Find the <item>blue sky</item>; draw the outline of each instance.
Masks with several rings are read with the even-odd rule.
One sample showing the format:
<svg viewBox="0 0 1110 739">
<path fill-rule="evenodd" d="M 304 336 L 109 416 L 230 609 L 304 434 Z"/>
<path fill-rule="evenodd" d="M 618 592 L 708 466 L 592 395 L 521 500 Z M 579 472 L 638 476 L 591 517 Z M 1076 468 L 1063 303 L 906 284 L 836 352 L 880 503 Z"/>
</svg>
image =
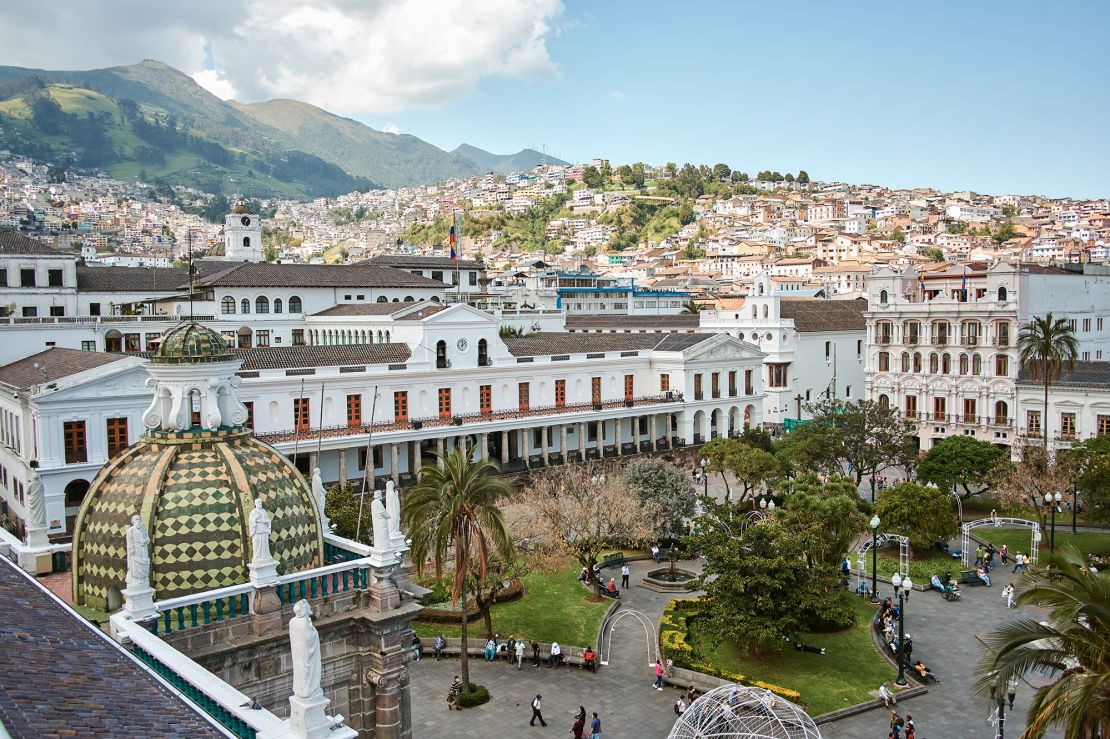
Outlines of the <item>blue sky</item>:
<svg viewBox="0 0 1110 739">
<path fill-rule="evenodd" d="M 530 82 L 499 76 L 484 77 L 471 93 L 442 107 L 357 117 L 378 129 L 389 123 L 449 150 L 464 141 L 501 154 L 531 144 L 574 162 L 602 155 L 614 161 L 725 163 L 745 171 L 806 169 L 813 177 L 889 185 L 1085 197 L 1108 196 L 1110 115 L 1110 52 L 1104 36 L 1110 25 L 1110 3 L 956 2 L 909 3 L 805 2 L 575 2 L 568 2 L 546 46 L 559 77 Z M 445 44 L 467 44 L 467 38 L 443 38 Z"/>
</svg>

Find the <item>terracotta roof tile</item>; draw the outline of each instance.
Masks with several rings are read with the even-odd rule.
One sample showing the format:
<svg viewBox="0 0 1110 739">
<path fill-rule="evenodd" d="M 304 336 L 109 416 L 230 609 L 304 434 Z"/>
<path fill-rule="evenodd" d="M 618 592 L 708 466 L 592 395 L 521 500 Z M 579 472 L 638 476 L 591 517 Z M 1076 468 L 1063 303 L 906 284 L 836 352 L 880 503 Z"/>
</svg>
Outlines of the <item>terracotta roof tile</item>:
<svg viewBox="0 0 1110 739">
<path fill-rule="evenodd" d="M 53 248 L 35 239 L 26 236 L 14 229 L 0 229 L 0 255 L 45 255 L 64 256 L 68 254 Z"/>
<path fill-rule="evenodd" d="M 29 388 L 40 384 L 58 380 L 82 372 L 126 359 L 130 355 L 83 351 L 57 347 L 53 347 L 44 351 L 34 354 L 0 367 L 0 383 L 17 388 Z"/>
<path fill-rule="evenodd" d="M 612 333 L 538 333 L 523 337 L 511 337 L 503 339 L 510 353 L 515 357 L 539 356 L 645 350 L 666 351 L 682 351 L 712 337 L 709 333 L 684 334 L 664 333 L 638 333 L 634 334 Z"/>
<path fill-rule="evenodd" d="M 373 364 L 398 364 L 406 362 L 410 356 L 409 345 L 402 343 L 382 344 L 332 345 L 306 346 L 268 347 L 234 350 L 234 354 L 244 362 L 240 371 L 253 371 L 267 369 L 292 369 L 328 366 L 355 366 Z"/>
<path fill-rule="evenodd" d="M 188 268 L 124 267 L 77 267 L 77 285 L 79 291 L 100 292 L 177 291 L 188 284 Z"/>
<path fill-rule="evenodd" d="M 668 315 L 581 315 L 567 316 L 565 320 L 565 326 L 567 330 L 576 330 L 602 328 L 625 329 L 687 330 L 699 328 L 699 316 L 695 314 L 670 314 Z"/>
<path fill-rule="evenodd" d="M 863 331 L 867 328 L 863 312 L 866 308 L 866 301 L 858 299 L 848 300 L 828 300 L 817 298 L 783 298 L 780 303 L 780 317 L 794 320 L 796 332 L 844 331 Z"/>
<path fill-rule="evenodd" d="M 320 287 L 382 288 L 401 287 L 446 289 L 445 283 L 413 274 L 405 270 L 382 266 L 362 265 L 320 265 L 253 263 L 247 262 L 197 280 L 197 285 L 207 287 Z"/>
</svg>

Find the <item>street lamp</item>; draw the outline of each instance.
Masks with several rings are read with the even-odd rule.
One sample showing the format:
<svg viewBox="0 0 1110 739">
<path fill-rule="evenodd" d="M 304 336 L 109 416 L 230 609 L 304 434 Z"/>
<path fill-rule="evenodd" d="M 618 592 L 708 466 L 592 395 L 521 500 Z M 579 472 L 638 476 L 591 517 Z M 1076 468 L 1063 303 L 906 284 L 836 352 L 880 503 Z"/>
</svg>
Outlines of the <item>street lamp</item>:
<svg viewBox="0 0 1110 739">
<path fill-rule="evenodd" d="M 1077 486 L 1073 487 L 1072 516 L 1072 532 L 1073 536 L 1077 534 L 1076 527 L 1076 516 L 1078 505 L 1078 499 L 1079 493 Z"/>
<path fill-rule="evenodd" d="M 761 497 L 759 503 L 759 507 L 764 510 L 767 510 L 771 512 L 775 511 L 776 505 L 773 499 Z"/>
<path fill-rule="evenodd" d="M 1016 678 L 1012 678 L 1008 683 L 1005 695 L 997 694 L 996 685 L 991 685 L 991 699 L 996 701 L 998 708 L 998 739 L 1004 739 L 1005 711 L 1007 707 L 1012 709 L 1016 695 L 1017 683 Z"/>
<path fill-rule="evenodd" d="M 872 532 L 872 592 L 870 598 L 871 603 L 878 603 L 877 588 L 877 530 L 881 520 L 876 513 L 869 521 Z"/>
<path fill-rule="evenodd" d="M 708 478 L 706 469 L 707 467 L 707 460 L 703 458 L 700 462 L 704 487 L 703 490 L 703 495 L 708 498 Z"/>
<path fill-rule="evenodd" d="M 1062 494 L 1058 491 L 1054 494 L 1049 492 L 1045 494 L 1045 502 L 1051 509 L 1050 551 L 1054 553 L 1055 549 L 1054 544 L 1055 516 L 1058 504 L 1062 501 Z"/>
<path fill-rule="evenodd" d="M 908 685 L 905 677 L 906 655 L 905 651 L 904 630 L 905 603 L 909 596 L 912 586 L 912 582 L 908 575 L 904 579 L 897 571 L 892 577 L 891 581 L 899 601 L 899 646 L 897 652 L 898 665 L 899 669 L 896 684 L 900 686 Z"/>
</svg>

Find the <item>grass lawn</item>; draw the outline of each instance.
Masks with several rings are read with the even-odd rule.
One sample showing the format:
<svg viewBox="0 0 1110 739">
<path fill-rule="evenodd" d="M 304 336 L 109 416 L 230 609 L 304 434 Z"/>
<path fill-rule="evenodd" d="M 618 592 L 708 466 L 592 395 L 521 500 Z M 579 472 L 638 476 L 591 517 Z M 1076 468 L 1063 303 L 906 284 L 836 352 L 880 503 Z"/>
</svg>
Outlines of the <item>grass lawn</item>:
<svg viewBox="0 0 1110 739">
<path fill-rule="evenodd" d="M 931 550 L 923 556 L 914 556 L 911 549 L 911 558 L 909 564 L 909 574 L 912 581 L 919 585 L 928 585 L 933 573 L 942 574 L 946 571 L 952 572 L 957 578 L 962 567 L 959 560 L 936 550 Z M 877 567 L 879 576 L 891 577 L 898 569 L 898 553 L 896 549 L 884 549 L 879 551 Z M 871 570 L 871 561 L 869 552 L 865 557 L 865 569 L 869 578 Z M 853 577 L 852 585 L 854 588 L 855 582 Z"/>
<path fill-rule="evenodd" d="M 881 683 L 895 678 L 895 671 L 874 647 L 869 631 L 875 609 L 858 598 L 850 598 L 859 618 L 855 626 L 840 632 L 802 635 L 803 643 L 826 648 L 826 655 L 797 651 L 791 647 L 767 655 L 743 657 L 733 645 L 712 643 L 709 637 L 698 635 L 695 619 L 692 637 L 707 662 L 731 672 L 799 691 L 810 715 L 818 715 L 868 700 Z"/>
<path fill-rule="evenodd" d="M 551 574 L 533 573 L 522 578 L 525 589 L 524 596 L 514 601 L 494 606 L 491 614 L 494 631 L 506 640 L 509 635 L 524 636 L 542 642 L 558 641 L 561 645 L 584 646 L 594 644 L 601 621 L 611 601 L 592 602 L 587 591 L 576 581 L 579 570 L 577 563 L 571 563 L 566 568 Z M 450 637 L 460 636 L 460 626 L 418 623 L 413 626 L 418 636 L 433 638 L 440 633 Z M 483 622 L 479 619 L 470 623 L 469 634 L 478 638 L 484 637 Z"/>
<path fill-rule="evenodd" d="M 1073 536 L 1070 532 L 1070 518 L 1066 525 L 1062 525 L 1058 515 L 1055 540 L 1057 547 L 1067 544 L 1072 544 L 1084 555 L 1093 553 L 1098 554 L 1110 553 L 1110 533 L 1079 533 Z M 1005 544 L 1011 557 L 1019 551 L 1028 553 L 1031 542 L 1031 534 L 1029 529 L 985 527 L 971 531 L 984 541 L 992 543 L 997 547 Z M 1043 530 L 1040 550 L 1047 553 L 1049 546 L 1050 530 Z"/>
</svg>

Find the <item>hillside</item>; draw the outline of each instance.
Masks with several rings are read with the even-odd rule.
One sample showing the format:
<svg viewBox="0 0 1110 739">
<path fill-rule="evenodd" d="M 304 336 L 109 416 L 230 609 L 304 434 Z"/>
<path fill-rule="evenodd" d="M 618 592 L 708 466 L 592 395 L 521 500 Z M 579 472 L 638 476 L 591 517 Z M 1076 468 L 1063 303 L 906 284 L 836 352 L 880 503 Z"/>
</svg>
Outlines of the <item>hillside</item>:
<svg viewBox="0 0 1110 739">
<path fill-rule="evenodd" d="M 508 173 L 522 171 L 527 171 L 543 163 L 558 164 L 568 163 L 550 156 L 546 156 L 540 152 L 530 148 L 526 148 L 514 154 L 498 155 L 464 143 L 451 152 L 474 163 L 483 172 L 491 172 Z"/>
<path fill-rule="evenodd" d="M 352 173 L 368 177 L 387 186 L 401 186 L 467 176 L 476 173 L 475 163 L 453 153 L 448 153 L 414 136 L 381 132 L 356 121 L 338 116 L 312 105 L 294 100 L 278 99 L 249 105 L 229 100 L 230 105 L 260 123 L 284 133 L 296 148 L 316 155 L 326 160 L 339 163 Z"/>
</svg>

